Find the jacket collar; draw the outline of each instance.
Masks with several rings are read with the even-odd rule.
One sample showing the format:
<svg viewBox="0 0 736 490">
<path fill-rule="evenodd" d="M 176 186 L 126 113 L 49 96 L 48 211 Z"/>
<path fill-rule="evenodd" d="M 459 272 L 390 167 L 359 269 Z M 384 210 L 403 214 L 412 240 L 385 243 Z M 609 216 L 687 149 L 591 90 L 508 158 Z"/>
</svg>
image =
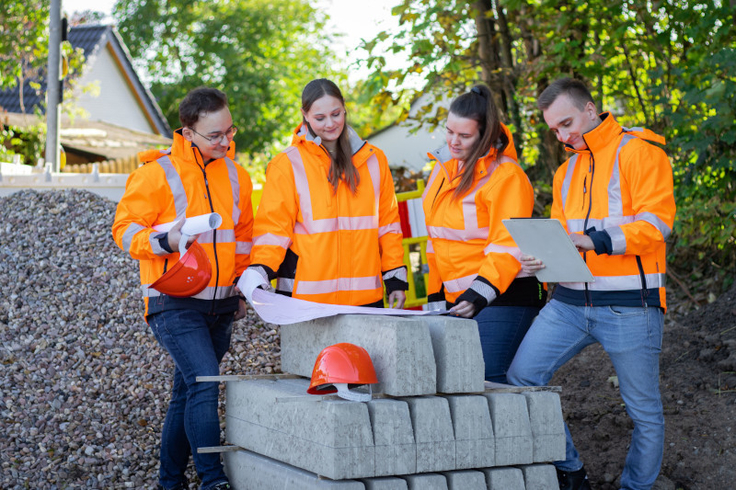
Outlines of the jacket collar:
<svg viewBox="0 0 736 490">
<path fill-rule="evenodd" d="M 595 153 L 603 150 L 609 145 L 617 143 L 623 129 L 618 123 L 610 112 L 604 112 L 599 115 L 601 122 L 599 125 L 582 135 L 582 136 L 588 147 L 582 150 L 576 150 L 569 145 L 565 145 L 566 150 L 578 153 L 582 153 L 586 152 Z"/>
<path fill-rule="evenodd" d="M 458 161 L 452 157 L 448 145 L 444 144 L 443 146 L 427 154 L 430 159 L 435 159 L 446 174 L 447 179 L 455 184 L 459 183 L 458 176 L 459 176 Z M 495 146 L 491 147 L 487 153 L 477 161 L 474 170 L 475 178 L 484 175 L 490 166 L 494 164 L 498 150 L 501 144 L 500 139 Z"/>
<path fill-rule="evenodd" d="M 319 150 L 321 152 L 327 153 L 319 136 L 313 136 L 304 123 L 301 123 L 294 131 L 292 139 L 292 147 L 301 144 L 313 152 Z M 354 157 L 366 143 L 366 141 L 361 139 L 352 127 L 348 126 L 347 127 L 352 153 Z"/>
<path fill-rule="evenodd" d="M 594 154 L 613 144 L 618 145 L 621 135 L 625 133 L 635 136 L 639 138 L 663 145 L 665 144 L 665 138 L 659 135 L 650 130 L 638 127 L 634 128 L 628 128 L 621 126 L 610 112 L 604 112 L 599 115 L 602 121 L 597 127 L 584 134 L 583 137 L 588 147 L 583 150 L 576 150 L 565 144 L 565 149 L 572 152 L 579 153 L 589 152 Z"/>
<path fill-rule="evenodd" d="M 173 135 L 173 142 L 171 147 L 165 150 L 150 150 L 139 153 L 139 159 L 145 163 L 153 161 L 165 155 L 173 155 L 180 162 L 188 164 L 193 164 L 203 168 L 203 157 L 197 145 L 185 139 L 182 134 L 182 128 L 178 128 Z M 230 142 L 226 157 L 232 160 L 235 158 L 235 142 Z M 217 159 L 212 161 L 208 165 L 221 160 Z"/>
</svg>

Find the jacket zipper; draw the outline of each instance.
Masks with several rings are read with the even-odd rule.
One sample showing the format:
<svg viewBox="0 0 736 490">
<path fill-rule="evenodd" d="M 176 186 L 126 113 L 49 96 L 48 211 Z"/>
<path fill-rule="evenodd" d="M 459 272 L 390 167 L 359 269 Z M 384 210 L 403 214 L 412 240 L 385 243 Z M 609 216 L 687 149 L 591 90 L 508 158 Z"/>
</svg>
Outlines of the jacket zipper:
<svg viewBox="0 0 736 490">
<path fill-rule="evenodd" d="M 592 207 L 592 195 L 593 183 L 595 168 L 595 162 L 593 154 L 591 150 L 590 156 L 589 169 L 589 173 L 591 177 L 590 185 L 590 189 L 588 192 L 588 208 L 584 222 L 583 230 L 583 234 L 585 234 Z M 588 283 L 584 283 L 585 299 L 586 305 L 592 305 Z M 585 203 L 585 195 L 586 191 L 587 175 L 585 177 L 583 188 L 583 207 Z M 587 265 L 587 252 L 583 252 L 583 258 Z"/>
<path fill-rule="evenodd" d="M 213 236 L 213 250 L 215 262 L 216 279 L 211 308 L 211 314 L 215 315 L 215 306 L 219 284 L 219 265 L 217 251 L 217 247 L 216 230 L 212 230 Z M 212 202 L 212 198 L 208 183 L 206 172 L 206 165 L 203 161 L 203 165 L 200 169 L 203 175 L 205 187 L 209 204 L 210 211 L 214 213 L 214 210 Z M 195 154 L 195 162 L 196 160 L 196 152 Z M 196 150 L 192 149 L 193 153 Z"/>
</svg>

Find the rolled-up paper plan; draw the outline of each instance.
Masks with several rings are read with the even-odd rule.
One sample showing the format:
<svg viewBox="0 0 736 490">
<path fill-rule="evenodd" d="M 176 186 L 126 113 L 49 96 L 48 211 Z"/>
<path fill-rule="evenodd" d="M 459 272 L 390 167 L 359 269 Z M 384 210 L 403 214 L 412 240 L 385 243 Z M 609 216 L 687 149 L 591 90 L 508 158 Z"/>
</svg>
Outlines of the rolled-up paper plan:
<svg viewBox="0 0 736 490">
<path fill-rule="evenodd" d="M 216 229 L 222 224 L 222 217 L 217 213 L 211 213 L 187 218 L 180 232 L 185 235 L 195 235 Z M 156 225 L 153 228 L 157 231 L 168 232 L 174 225 L 177 221 L 167 223 Z"/>
</svg>

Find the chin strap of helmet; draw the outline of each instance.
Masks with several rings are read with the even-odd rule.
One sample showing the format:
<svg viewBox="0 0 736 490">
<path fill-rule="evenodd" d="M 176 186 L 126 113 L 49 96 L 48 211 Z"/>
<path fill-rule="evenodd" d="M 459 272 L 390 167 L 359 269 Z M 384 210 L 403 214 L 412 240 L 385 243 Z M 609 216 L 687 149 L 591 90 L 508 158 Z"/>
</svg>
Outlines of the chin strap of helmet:
<svg viewBox="0 0 736 490">
<path fill-rule="evenodd" d="M 337 389 L 337 396 L 344 399 L 349 401 L 364 402 L 370 401 L 372 398 L 372 389 L 371 385 L 368 385 L 369 393 L 362 393 L 354 390 L 350 390 L 347 383 L 332 383 Z"/>
</svg>

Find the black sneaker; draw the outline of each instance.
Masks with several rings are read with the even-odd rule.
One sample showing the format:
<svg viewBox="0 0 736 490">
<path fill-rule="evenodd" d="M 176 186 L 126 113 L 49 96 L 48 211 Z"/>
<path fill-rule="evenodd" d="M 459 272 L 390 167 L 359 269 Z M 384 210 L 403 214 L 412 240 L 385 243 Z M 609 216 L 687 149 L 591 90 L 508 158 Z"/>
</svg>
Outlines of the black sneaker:
<svg viewBox="0 0 736 490">
<path fill-rule="evenodd" d="M 583 466 L 581 469 L 573 472 L 567 472 L 557 469 L 557 476 L 560 490 L 591 490 L 591 488 L 585 468 Z"/>
<path fill-rule="evenodd" d="M 232 490 L 232 488 L 228 482 L 221 482 L 214 486 L 211 490 Z"/>
</svg>

